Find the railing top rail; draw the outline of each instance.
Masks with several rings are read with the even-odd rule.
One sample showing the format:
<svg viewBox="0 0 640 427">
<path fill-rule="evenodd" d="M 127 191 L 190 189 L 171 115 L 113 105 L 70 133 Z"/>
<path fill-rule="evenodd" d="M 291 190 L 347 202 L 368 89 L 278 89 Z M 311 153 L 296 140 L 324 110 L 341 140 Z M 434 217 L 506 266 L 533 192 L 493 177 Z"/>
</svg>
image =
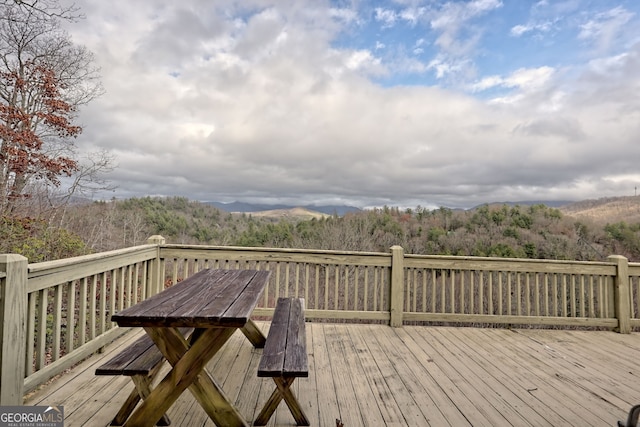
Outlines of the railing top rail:
<svg viewBox="0 0 640 427">
<path fill-rule="evenodd" d="M 588 261 L 568 260 L 546 259 L 511 258 L 493 257 L 464 256 L 444 255 L 431 255 L 411 254 L 405 253 L 404 256 L 408 259 L 414 258 L 419 259 L 453 260 L 485 262 L 494 262 L 513 263 L 515 262 L 539 264 L 569 264 L 592 265 L 609 265 L 612 263 L 605 261 Z"/>
<path fill-rule="evenodd" d="M 27 292 L 35 292 L 56 284 L 79 279 L 137 263 L 152 260 L 157 257 L 157 245 L 141 245 L 141 246 L 60 260 L 29 264 L 27 272 L 28 280 Z"/>
<path fill-rule="evenodd" d="M 28 264 L 28 271 L 30 276 L 34 273 L 64 267 L 76 267 L 80 264 L 93 262 L 138 252 L 144 249 L 154 248 L 158 245 L 141 245 L 138 246 L 93 254 L 57 260 Z"/>
<path fill-rule="evenodd" d="M 236 246 L 195 245 L 177 244 L 164 244 L 159 247 L 170 249 L 184 249 L 209 250 L 228 251 L 251 252 L 271 252 L 278 253 L 301 254 L 318 254 L 325 255 L 329 254 L 334 255 L 338 254 L 347 255 L 390 257 L 390 253 L 382 252 L 346 251 L 340 250 L 303 249 L 289 248 L 250 247 Z"/>
<path fill-rule="evenodd" d="M 430 268 L 455 269 L 463 270 L 529 272 L 558 273 L 587 274 L 616 275 L 616 266 L 609 262 L 576 261 L 568 260 L 551 260 L 504 258 L 428 255 L 417 255 L 405 254 L 405 268 L 422 268 L 427 261 Z"/>
<path fill-rule="evenodd" d="M 327 250 L 306 250 L 300 249 L 264 248 L 186 245 L 161 245 L 160 256 L 164 258 L 182 258 L 187 252 L 191 258 L 213 259 L 217 257 L 223 258 L 227 257 L 239 261 L 294 262 L 303 263 L 326 264 L 355 265 L 363 265 L 382 267 L 391 267 L 391 254 L 387 253 L 339 251 Z"/>
</svg>

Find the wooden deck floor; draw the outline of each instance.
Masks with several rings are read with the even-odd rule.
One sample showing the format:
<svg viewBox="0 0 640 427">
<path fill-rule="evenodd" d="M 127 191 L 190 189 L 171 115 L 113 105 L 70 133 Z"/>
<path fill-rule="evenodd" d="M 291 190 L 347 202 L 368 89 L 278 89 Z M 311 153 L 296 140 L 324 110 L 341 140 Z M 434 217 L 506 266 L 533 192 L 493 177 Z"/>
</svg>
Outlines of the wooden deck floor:
<svg viewBox="0 0 640 427">
<path fill-rule="evenodd" d="M 295 391 L 313 426 L 335 426 L 338 418 L 348 427 L 364 426 L 615 426 L 618 420 L 625 420 L 632 405 L 640 403 L 640 334 L 622 335 L 613 332 L 489 329 L 410 326 L 399 328 L 377 325 L 355 325 L 308 323 L 307 330 L 310 376 L 296 381 Z M 65 426 L 106 426 L 133 386 L 128 378 L 95 377 L 94 369 L 102 360 L 138 335 L 131 333 L 108 348 L 104 354 L 95 356 L 29 397 L 26 405 L 64 405 Z M 261 350 L 255 350 L 238 331 L 208 367 L 247 419 L 252 421 L 274 387 L 270 378 L 256 378 L 257 366 Z M 187 391 L 169 411 L 173 426 L 209 426 L 214 425 Z M 282 402 L 269 425 L 296 425 Z M 269 323 L 261 323 L 260 327 L 267 331 Z"/>
</svg>

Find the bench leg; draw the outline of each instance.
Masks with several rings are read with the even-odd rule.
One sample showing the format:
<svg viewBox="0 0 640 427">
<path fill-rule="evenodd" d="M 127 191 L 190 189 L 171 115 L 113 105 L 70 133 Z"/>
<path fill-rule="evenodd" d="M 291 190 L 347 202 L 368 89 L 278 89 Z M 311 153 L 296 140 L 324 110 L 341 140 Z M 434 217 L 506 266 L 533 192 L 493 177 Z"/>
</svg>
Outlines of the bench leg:
<svg viewBox="0 0 640 427">
<path fill-rule="evenodd" d="M 130 394 L 110 424 L 112 426 L 122 426 L 132 413 L 140 400 L 146 398 L 150 393 L 153 380 L 159 371 L 157 368 L 150 376 L 140 375 L 135 375 L 131 377 L 135 387 Z M 169 426 L 171 422 L 168 416 L 165 413 L 157 423 L 158 426 Z"/>
<path fill-rule="evenodd" d="M 260 426 L 265 426 L 281 401 L 284 399 L 298 426 L 308 426 L 311 424 L 300 407 L 300 405 L 290 387 L 294 383 L 295 377 L 284 378 L 282 377 L 274 377 L 273 379 L 277 387 L 272 394 L 256 419 L 253 425 Z"/>
</svg>

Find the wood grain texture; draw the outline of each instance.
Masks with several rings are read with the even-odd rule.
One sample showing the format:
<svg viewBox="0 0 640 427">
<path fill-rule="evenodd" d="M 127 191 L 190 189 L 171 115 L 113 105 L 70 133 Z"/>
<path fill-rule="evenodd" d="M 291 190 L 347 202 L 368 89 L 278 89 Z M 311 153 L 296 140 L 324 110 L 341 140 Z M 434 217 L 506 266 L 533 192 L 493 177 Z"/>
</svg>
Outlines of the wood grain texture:
<svg viewBox="0 0 640 427">
<path fill-rule="evenodd" d="M 266 425 L 278 407 L 281 401 L 284 400 L 298 426 L 310 426 L 310 421 L 306 416 L 299 402 L 291 389 L 296 377 L 308 377 L 308 371 L 304 311 L 304 300 L 300 298 L 278 298 L 274 315 L 258 370 L 258 377 L 272 377 L 276 387 L 254 421 L 254 425 L 259 426 Z"/>
<path fill-rule="evenodd" d="M 248 320 L 269 278 L 269 272 L 248 270 L 230 270 L 204 269 L 158 294 L 113 315 L 112 320 L 123 326 L 207 327 L 224 326 L 243 327 Z"/>
<path fill-rule="evenodd" d="M 522 426 L 548 427 L 555 426 L 612 426 L 626 418 L 630 408 L 639 402 L 640 382 L 632 380 L 640 375 L 640 333 L 625 335 L 602 331 L 551 330 L 424 326 L 406 326 L 398 329 L 383 325 L 337 324 L 306 322 L 309 374 L 307 379 L 294 381 L 292 389 L 313 426 L 336 426 L 335 419 L 341 419 L 347 427 L 374 426 L 463 426 L 488 425 L 493 421 L 497 427 Z M 44 387 L 24 401 L 26 405 L 47 405 L 52 402 L 65 406 L 65 425 L 76 426 L 108 425 L 116 411 L 129 395 L 130 379 L 123 377 L 94 376 L 95 368 L 135 340 L 134 334 L 129 334 Z M 241 333 L 235 333 L 206 366 L 245 420 L 254 420 L 276 385 L 270 379 L 255 376 L 262 350 L 256 350 Z M 173 427 L 214 426 L 191 393 L 183 393 L 167 412 Z M 294 421 L 286 405 L 280 404 L 267 426 L 293 425 Z M 256 322 L 263 332 L 269 329 L 269 322 Z M 165 363 L 161 376 L 169 369 Z"/>
<path fill-rule="evenodd" d="M 304 300 L 299 298 L 279 298 L 276 307 L 258 371 L 258 377 L 308 377 L 308 361 L 307 356 L 304 311 Z"/>
</svg>

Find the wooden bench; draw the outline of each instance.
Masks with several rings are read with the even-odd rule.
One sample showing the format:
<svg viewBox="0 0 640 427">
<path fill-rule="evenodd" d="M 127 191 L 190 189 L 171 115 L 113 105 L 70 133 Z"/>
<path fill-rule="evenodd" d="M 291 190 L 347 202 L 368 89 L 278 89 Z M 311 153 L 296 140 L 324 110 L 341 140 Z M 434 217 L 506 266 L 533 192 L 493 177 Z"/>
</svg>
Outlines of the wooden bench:
<svg viewBox="0 0 640 427">
<path fill-rule="evenodd" d="M 306 341 L 304 311 L 304 298 L 279 298 L 275 310 L 272 321 L 258 369 L 258 377 L 272 377 L 277 387 L 271 395 L 253 424 L 260 427 L 266 424 L 283 398 L 284 399 L 298 426 L 310 426 L 309 422 L 292 391 L 291 387 L 296 377 L 308 377 L 308 362 L 306 350 Z"/>
<path fill-rule="evenodd" d="M 146 398 L 151 391 L 151 385 L 163 365 L 164 357 L 149 336 L 145 334 L 121 352 L 96 369 L 95 375 L 130 376 L 135 387 L 109 425 L 115 426 L 122 426 L 129 417 L 140 400 Z M 163 426 L 170 426 L 170 421 L 165 413 L 156 425 Z M 188 337 L 193 330 L 189 328 L 180 328 L 181 335 Z"/>
</svg>

